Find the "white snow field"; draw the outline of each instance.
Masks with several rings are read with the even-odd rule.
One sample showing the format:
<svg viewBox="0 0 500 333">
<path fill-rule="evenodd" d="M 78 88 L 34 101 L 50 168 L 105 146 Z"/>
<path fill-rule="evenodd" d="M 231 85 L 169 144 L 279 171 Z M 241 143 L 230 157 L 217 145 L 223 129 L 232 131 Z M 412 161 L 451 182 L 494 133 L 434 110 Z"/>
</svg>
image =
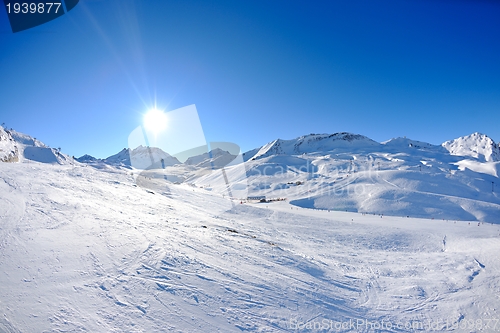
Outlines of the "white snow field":
<svg viewBox="0 0 500 333">
<path fill-rule="evenodd" d="M 258 189 L 249 193 L 283 194 L 284 188 L 273 187 L 279 182 L 288 185 L 291 202 L 249 203 L 239 199 L 230 200 L 219 183 L 220 173 L 203 172 L 190 165 L 142 172 L 101 163 L 91 165 L 75 162 L 50 147 L 56 162 L 47 152 L 27 154 L 26 147 L 39 147 L 33 143 L 16 141 L 20 153 L 18 163 L 0 163 L 0 332 L 435 332 L 500 332 L 500 224 L 488 223 L 499 221 L 496 194 L 472 190 L 483 179 L 498 179 L 497 161 L 480 161 L 462 156 L 449 157 L 448 163 L 457 163 L 454 174 L 440 177 L 439 168 L 447 168 L 441 153 L 430 152 L 426 159 L 406 152 L 399 157 L 385 142 L 386 155 L 372 155 L 377 170 L 367 171 L 363 185 L 373 182 L 371 193 L 384 184 L 405 189 L 408 206 L 413 193 L 437 193 L 424 188 L 426 180 L 419 171 L 406 166 L 414 159 L 423 160 L 429 178 L 448 187 L 433 200 L 442 202 L 442 196 L 463 206 L 473 221 L 436 218 L 430 219 L 375 214 L 367 209 L 356 212 L 310 208 L 329 197 L 306 182 L 317 181 L 316 186 L 325 186 L 339 177 L 360 179 L 363 170 L 334 176 L 336 162 L 354 170 L 361 157 L 362 147 L 344 161 L 340 150 L 322 153 L 268 155 L 247 162 L 248 186 Z M 285 175 L 257 173 L 257 168 L 276 167 L 277 163 L 287 166 Z M 227 177 L 237 180 L 233 167 L 226 168 Z M 301 163 L 315 165 L 315 172 L 300 168 Z M 357 195 L 331 196 L 346 202 Z M 444 214 L 454 214 L 444 205 L 435 205 Z M 389 209 L 392 198 L 387 196 L 384 209 Z M 409 208 L 394 212 L 409 215 Z M 303 180 L 303 185 L 287 184 Z M 432 200 L 419 202 L 424 207 Z M 167 174 L 167 179 L 156 175 Z"/>
<path fill-rule="evenodd" d="M 495 224 L 416 219 L 297 208 L 286 203 L 244 204 L 237 202 L 227 212 L 217 208 L 227 207 L 228 200 L 210 192 L 187 185 L 156 184 L 158 190 L 153 192 L 136 186 L 130 173 L 118 169 L 100 170 L 89 167 L 30 162 L 32 163 L 0 163 L 0 332 L 259 332 L 317 331 L 364 332 L 439 331 L 454 330 L 467 332 L 500 330 L 499 316 L 500 298 L 500 226 Z M 223 211 L 215 216 L 212 211 Z"/>
</svg>

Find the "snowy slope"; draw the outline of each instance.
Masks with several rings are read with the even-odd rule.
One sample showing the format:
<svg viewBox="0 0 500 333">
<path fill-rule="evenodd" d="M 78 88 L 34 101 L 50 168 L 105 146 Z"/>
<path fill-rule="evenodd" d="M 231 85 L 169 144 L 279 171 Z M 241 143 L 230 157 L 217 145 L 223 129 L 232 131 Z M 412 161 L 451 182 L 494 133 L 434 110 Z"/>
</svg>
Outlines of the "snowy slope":
<svg viewBox="0 0 500 333">
<path fill-rule="evenodd" d="M 70 164 L 74 163 L 72 158 L 62 153 L 57 149 L 51 148 L 40 141 L 26 134 L 21 133 L 14 130 L 6 131 L 0 127 L 0 148 L 4 153 L 0 152 L 0 160 L 7 161 L 16 162 L 24 160 L 28 160 L 45 163 Z"/>
<path fill-rule="evenodd" d="M 499 315 L 500 275 L 500 260 L 497 254 L 500 243 L 499 225 L 394 217 L 299 208 L 283 202 L 251 205 L 232 202 L 212 192 L 186 185 L 174 185 L 153 179 L 154 192 L 136 185 L 130 173 L 114 168 L 100 170 L 79 164 L 73 166 L 31 162 L 27 163 L 0 163 L 0 332 L 302 332 L 306 331 L 355 332 L 395 332 L 466 331 L 452 328 L 474 322 L 474 331 L 493 332 Z"/>
<path fill-rule="evenodd" d="M 243 154 L 244 165 L 227 166 L 237 157 L 219 148 L 209 153 L 191 157 L 183 163 L 158 148 L 141 146 L 134 149 L 124 149 L 119 153 L 102 160 L 86 155 L 76 160 L 104 170 L 120 167 L 138 170 L 133 172 L 136 178 L 141 174 L 141 170 L 151 170 L 142 174 L 143 178 L 165 179 L 172 183 L 187 183 L 242 200 L 248 195 L 275 198 L 286 198 L 295 205 L 306 208 L 349 211 L 401 216 L 483 221 L 500 223 L 500 162 L 496 161 L 498 148 L 490 138 L 476 133 L 469 136 L 446 142 L 439 146 L 404 138 L 397 138 L 379 143 L 361 135 L 346 133 L 329 134 L 311 134 L 292 140 L 278 140 Z M 3 140 L 4 144 L 15 145 L 21 158 L 47 163 L 72 164 L 71 159 L 27 135 L 15 132 L 15 137 Z M 215 172 L 218 168 L 224 172 Z"/>
<path fill-rule="evenodd" d="M 264 196 L 270 199 L 286 198 L 295 205 L 306 208 L 360 212 L 400 216 L 486 221 L 500 223 L 500 162 L 487 161 L 480 156 L 487 156 L 487 160 L 494 159 L 495 154 L 462 157 L 448 151 L 447 145 L 438 146 L 405 138 L 397 138 L 378 144 L 365 137 L 352 134 L 341 133 L 333 135 L 310 135 L 291 140 L 275 140 L 259 149 L 249 152 L 245 158 L 249 195 Z M 223 184 L 219 174 L 207 174 L 190 181 L 198 186 L 205 186 L 216 183 Z M 468 151 L 483 151 L 483 139 L 474 141 L 477 146 L 468 141 Z M 213 189 L 223 194 L 227 187 L 221 186 Z"/>
<path fill-rule="evenodd" d="M 496 162 L 500 161 L 500 148 L 492 139 L 485 135 L 476 132 L 468 136 L 461 137 L 454 140 L 448 141 L 441 145 L 453 155 L 472 157 L 481 161 Z"/>
<path fill-rule="evenodd" d="M 12 136 L 15 141 L 26 146 L 42 147 L 47 148 L 47 146 L 42 142 L 34 138 L 29 135 L 12 130 L 10 132 Z"/>
<path fill-rule="evenodd" d="M 185 182 L 244 200 L 247 195 L 266 196 L 270 198 L 287 198 L 296 206 L 330 210 L 343 210 L 391 215 L 500 222 L 500 202 L 498 194 L 500 162 L 495 162 L 498 148 L 490 138 L 476 133 L 472 135 L 447 142 L 440 146 L 404 138 L 391 139 L 380 144 L 363 136 L 349 133 L 337 133 L 329 135 L 306 135 L 293 140 L 276 140 L 262 147 L 244 154 L 246 179 L 242 178 L 241 171 L 230 171 L 238 167 L 226 167 L 236 157 L 221 149 L 190 158 L 183 164 L 160 149 L 141 146 L 133 150 L 126 149 L 102 161 L 87 155 L 77 160 L 101 169 L 109 169 L 118 166 L 127 168 L 160 170 L 156 173 L 147 172 L 147 177 L 163 178 L 173 183 Z M 13 131 L 11 137 L 4 131 L 2 143 L 12 145 L 9 151 L 25 159 L 47 163 L 72 164 L 71 159 L 27 135 Z M 225 167 L 226 172 L 210 172 Z"/>
<path fill-rule="evenodd" d="M 243 153 L 242 155 L 244 162 L 246 162 L 251 159 L 259 152 L 261 148 L 256 148 L 249 151 Z"/>
</svg>

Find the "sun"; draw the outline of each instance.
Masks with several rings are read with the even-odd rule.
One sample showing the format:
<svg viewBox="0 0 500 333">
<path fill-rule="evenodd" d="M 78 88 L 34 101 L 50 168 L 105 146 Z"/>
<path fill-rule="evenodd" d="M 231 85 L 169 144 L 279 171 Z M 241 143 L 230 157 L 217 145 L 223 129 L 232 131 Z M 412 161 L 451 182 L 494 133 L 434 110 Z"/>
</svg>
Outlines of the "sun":
<svg viewBox="0 0 500 333">
<path fill-rule="evenodd" d="M 146 129 L 154 133 L 155 135 L 161 132 L 166 128 L 168 119 L 167 120 L 167 115 L 162 111 L 155 108 L 150 110 L 144 115 L 144 117 L 143 122 Z"/>
</svg>

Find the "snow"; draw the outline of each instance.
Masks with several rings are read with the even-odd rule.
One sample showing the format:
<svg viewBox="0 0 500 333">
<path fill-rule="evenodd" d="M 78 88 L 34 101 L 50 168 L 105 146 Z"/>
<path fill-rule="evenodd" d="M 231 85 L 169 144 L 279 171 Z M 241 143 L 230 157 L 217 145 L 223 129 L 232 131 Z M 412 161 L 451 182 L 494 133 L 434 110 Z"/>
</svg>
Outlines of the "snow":
<svg viewBox="0 0 500 333">
<path fill-rule="evenodd" d="M 397 149 L 402 150 L 416 149 L 433 150 L 439 152 L 443 152 L 443 147 L 434 145 L 424 142 L 409 139 L 405 137 L 405 138 L 398 137 L 381 143 L 389 148 Z"/>
<path fill-rule="evenodd" d="M 18 132 L 14 130 L 11 130 L 10 132 L 12 136 L 13 139 L 17 142 L 26 146 L 43 147 L 47 148 L 47 146 L 42 142 L 26 134 Z"/>
<path fill-rule="evenodd" d="M 105 159 L 104 162 L 109 164 L 116 165 L 131 166 L 137 169 L 160 168 L 177 164 L 181 164 L 178 160 L 162 150 L 155 147 L 149 147 L 139 146 L 133 149 L 124 149 L 118 153 Z"/>
<path fill-rule="evenodd" d="M 494 177 L 499 178 L 500 174 L 500 162 L 486 163 L 482 163 L 477 161 L 464 159 L 453 164 L 457 165 L 459 170 L 464 171 L 467 169 L 477 173 L 482 173 L 488 175 L 490 175 Z"/>
<path fill-rule="evenodd" d="M 19 153 L 17 145 L 12 136 L 10 131 L 5 130 L 4 128 L 0 126 L 0 162 L 17 162 L 19 159 Z"/>
<path fill-rule="evenodd" d="M 191 163 L 180 163 L 156 148 L 138 147 L 135 156 L 155 162 L 142 168 L 134 167 L 131 151 L 126 149 L 107 159 L 81 163 L 22 134 L 13 135 L 0 131 L 0 144 L 18 147 L 20 163 L 0 163 L 0 332 L 383 332 L 427 332 L 434 331 L 491 332 L 499 330 L 500 280 L 500 201 L 491 184 L 498 183 L 499 162 L 472 156 L 458 156 L 441 147 L 403 138 L 394 139 L 380 144 L 362 136 L 341 133 L 334 135 L 311 135 L 292 140 L 280 140 L 233 159 L 228 166 L 223 159 L 236 156 L 222 150 L 192 158 Z M 246 203 L 248 196 L 264 195 L 269 199 L 286 197 L 288 201 Z"/>
<path fill-rule="evenodd" d="M 452 155 L 465 156 L 469 156 L 484 161 L 493 162 L 500 161 L 500 147 L 489 137 L 483 134 L 475 132 L 476 133 L 443 143 L 442 146 L 448 150 Z"/>
<path fill-rule="evenodd" d="M 257 204 L 243 204 L 186 184 L 176 185 L 156 180 L 156 191 L 151 191 L 137 185 L 129 171 L 113 168 L 101 170 L 80 164 L 67 165 L 32 162 L 28 163 L 0 163 L 0 309 L 0 332 L 53 332 L 76 331 L 107 332 L 264 332 L 307 331 L 305 325 L 363 322 L 372 324 L 342 331 L 347 332 L 417 331 L 426 332 L 430 329 L 381 330 L 369 326 L 383 323 L 410 325 L 438 325 L 436 331 L 444 331 L 447 319 L 449 327 L 481 319 L 483 332 L 498 318 L 500 288 L 499 225 L 455 221 L 431 220 L 299 208 L 284 202 Z"/>
<path fill-rule="evenodd" d="M 0 126 L 0 161 L 7 161 L 16 162 L 26 160 L 28 160 L 45 163 L 69 164 L 74 163 L 72 158 L 62 153 L 57 149 L 51 148 L 47 146 L 40 141 L 26 134 L 20 133 L 14 130 L 7 131 Z"/>
<path fill-rule="evenodd" d="M 249 195 L 270 198 L 287 198 L 289 202 L 299 207 L 390 215 L 500 223 L 499 170 L 500 164 L 471 156 L 462 157 L 451 153 L 444 147 L 404 138 L 397 138 L 378 144 L 365 137 L 352 134 L 340 133 L 336 135 L 310 135 L 291 140 L 276 140 L 244 156 Z M 188 181 L 198 186 L 209 186 L 214 183 L 223 183 L 218 174 L 207 174 Z M 226 193 L 225 187 L 219 187 L 219 193 Z"/>
<path fill-rule="evenodd" d="M 58 163 L 59 161 L 58 156 L 58 152 L 54 149 L 50 148 L 34 147 L 29 146 L 24 148 L 23 153 L 24 158 L 34 161 L 45 163 Z"/>
<path fill-rule="evenodd" d="M 228 152 L 218 148 L 216 148 L 209 152 L 194 156 L 188 158 L 184 163 L 188 165 L 195 165 L 200 168 L 207 168 L 211 169 L 215 168 L 219 169 L 231 163 L 238 155 L 233 155 Z"/>
<path fill-rule="evenodd" d="M 100 160 L 90 155 L 86 154 L 78 158 L 76 158 L 76 162 L 77 161 L 81 163 L 90 163 L 97 162 Z"/>
<path fill-rule="evenodd" d="M 381 145 L 380 144 L 362 135 L 348 133 L 342 132 L 344 133 L 326 134 L 312 134 L 304 136 L 291 140 L 284 140 L 278 139 L 263 146 L 253 157 L 253 159 L 257 159 L 279 154 L 294 154 L 309 153 L 319 151 L 328 151 L 336 148 L 353 149 L 358 149 L 361 147 L 369 146 L 368 147 Z"/>
<path fill-rule="evenodd" d="M 184 163 L 158 148 L 139 146 L 134 149 L 124 149 L 118 153 L 103 160 L 86 155 L 76 160 L 103 170 L 109 170 L 117 167 L 131 170 L 134 177 L 142 176 L 154 179 L 164 179 L 172 183 L 186 183 L 238 199 L 243 200 L 249 195 L 271 198 L 287 198 L 291 203 L 300 207 L 402 216 L 449 219 L 500 223 L 500 198 L 497 191 L 500 162 L 491 161 L 497 155 L 487 152 L 496 150 L 494 142 L 484 135 L 477 133 L 445 143 L 440 146 L 405 138 L 396 138 L 380 143 L 361 135 L 342 132 L 333 134 L 311 134 L 291 140 L 276 140 L 242 155 L 236 155 L 220 148 L 188 158 Z M 19 149 L 21 158 L 47 163 L 71 164 L 75 162 L 65 155 L 24 134 L 13 132 L 20 142 L 12 141 Z M 232 146 L 226 143 L 220 147 Z M 469 152 L 483 152 L 475 155 Z"/>
</svg>

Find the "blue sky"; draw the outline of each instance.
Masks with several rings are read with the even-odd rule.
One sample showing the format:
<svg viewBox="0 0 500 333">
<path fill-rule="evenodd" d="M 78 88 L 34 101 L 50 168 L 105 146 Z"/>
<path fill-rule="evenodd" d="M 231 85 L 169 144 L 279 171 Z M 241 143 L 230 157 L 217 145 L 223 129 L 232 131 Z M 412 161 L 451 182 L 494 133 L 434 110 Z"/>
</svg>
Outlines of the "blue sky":
<svg viewBox="0 0 500 333">
<path fill-rule="evenodd" d="M 143 114 L 156 103 L 158 108 L 168 111 L 192 104 L 196 105 L 207 141 L 228 141 L 240 145 L 244 151 L 257 147 L 277 138 L 288 139 L 311 133 L 330 133 L 346 131 L 365 135 L 377 141 L 403 136 L 436 144 L 478 131 L 500 142 L 500 3 L 496 1 L 434 0 L 360 1 L 246 1 L 82 0 L 71 12 L 46 24 L 14 34 L 10 31 L 5 10 L 0 11 L 0 123 L 29 134 L 70 155 L 80 156 L 86 153 L 99 157 L 106 157 L 126 147 L 128 135 L 141 124 Z"/>
</svg>

